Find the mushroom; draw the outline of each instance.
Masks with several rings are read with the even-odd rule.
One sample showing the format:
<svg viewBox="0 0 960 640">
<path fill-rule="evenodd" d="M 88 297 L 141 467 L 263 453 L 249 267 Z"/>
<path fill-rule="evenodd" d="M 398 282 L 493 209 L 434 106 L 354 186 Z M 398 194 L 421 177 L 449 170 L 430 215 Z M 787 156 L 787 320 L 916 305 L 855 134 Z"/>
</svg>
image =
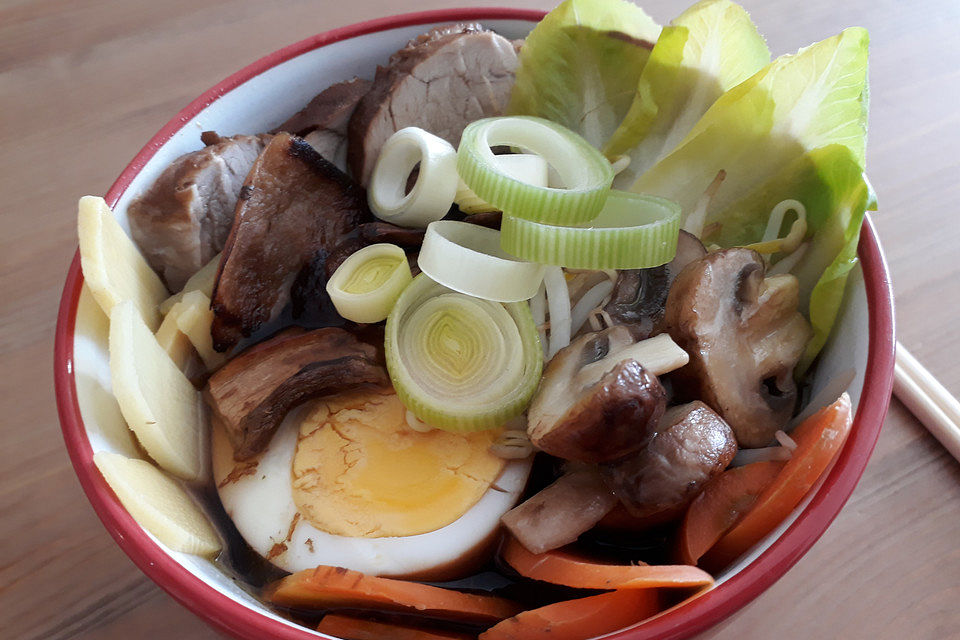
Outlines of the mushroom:
<svg viewBox="0 0 960 640">
<path fill-rule="evenodd" d="M 737 443 L 733 431 L 722 418 L 702 402 L 696 401 L 667 410 L 660 421 L 657 434 L 653 437 L 648 446 L 634 455 L 601 466 L 601 473 L 606 483 L 632 516 L 662 522 L 669 521 L 681 515 L 684 509 L 700 492 L 707 481 L 721 472 L 729 465 L 737 451 Z"/>
<path fill-rule="evenodd" d="M 668 274 L 666 264 L 653 268 L 620 270 L 610 300 L 603 309 L 615 325 L 624 325 L 630 327 L 634 336 L 638 339 L 643 339 L 653 335 L 656 324 L 663 318 L 664 307 L 668 292 Z"/>
<path fill-rule="evenodd" d="M 581 534 L 590 529 L 617 505 L 617 499 L 605 485 L 596 468 L 592 466 L 567 473 L 545 488 L 508 512 L 501 519 L 503 524 L 520 543 L 532 553 L 541 553 L 574 542 Z"/>
<path fill-rule="evenodd" d="M 676 276 L 690 263 L 706 255 L 706 251 L 702 243 L 693 234 L 680 230 L 675 257 L 668 263 L 655 268 L 620 270 L 611 297 L 604 310 L 615 325 L 625 325 L 630 327 L 636 339 L 641 340 L 660 332 L 669 290 Z"/>
<path fill-rule="evenodd" d="M 223 427 L 233 447 L 236 461 L 247 459 L 263 451 L 285 416 L 293 408 L 311 398 L 341 392 L 361 384 L 388 385 L 389 381 L 377 348 L 360 340 L 351 333 L 339 328 L 325 328 L 307 332 L 300 329 L 290 329 L 239 354 L 211 376 L 202 395 L 211 409 L 213 422 Z"/>
<path fill-rule="evenodd" d="M 628 327 L 618 326 L 594 333 L 585 334 L 557 353 L 547 366 L 537 392 L 528 410 L 528 432 L 534 445 L 552 455 L 570 460 L 592 463 L 615 459 L 638 450 L 648 442 L 665 407 L 667 394 L 656 376 L 684 365 L 689 357 L 666 335 L 635 344 Z"/>
<path fill-rule="evenodd" d="M 764 278 L 765 266 L 759 254 L 749 249 L 735 248 L 715 252 L 693 263 L 678 275 L 667 299 L 665 320 L 669 334 L 691 357 L 690 363 L 671 376 L 678 393 L 701 399 L 716 410 L 733 429 L 741 447 L 765 446 L 788 421 L 795 407 L 797 391 L 792 372 L 813 332 L 797 310 L 799 286 L 794 275 L 780 275 Z"/>
</svg>

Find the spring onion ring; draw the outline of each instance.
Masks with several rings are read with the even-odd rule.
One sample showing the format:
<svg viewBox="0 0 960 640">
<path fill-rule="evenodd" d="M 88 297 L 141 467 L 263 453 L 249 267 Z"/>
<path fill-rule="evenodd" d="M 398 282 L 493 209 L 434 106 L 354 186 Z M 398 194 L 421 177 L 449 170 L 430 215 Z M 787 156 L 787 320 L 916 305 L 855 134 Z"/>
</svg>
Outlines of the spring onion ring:
<svg viewBox="0 0 960 640">
<path fill-rule="evenodd" d="M 418 259 L 419 268 L 435 281 L 457 292 L 497 302 L 517 302 L 529 299 L 535 295 L 542 279 L 544 267 L 535 263 L 520 261 L 501 250 L 500 232 L 470 223 L 444 220 L 431 223 L 427 228 Z"/>
<path fill-rule="evenodd" d="M 467 126 L 462 135 L 457 155 L 457 169 L 464 183 L 480 198 L 502 211 L 525 219 L 556 224 L 575 224 L 592 219 L 602 208 L 613 179 L 613 169 L 605 157 L 582 138 L 568 129 L 544 119 L 526 116 L 479 119 Z M 541 157 L 555 170 L 563 187 L 536 186 L 512 177 L 497 164 L 491 147 L 503 145 L 517 147 Z"/>
<path fill-rule="evenodd" d="M 531 154 L 507 154 L 494 156 L 494 161 L 505 174 L 519 181 L 538 187 L 548 187 L 548 164 L 542 157 Z M 469 214 L 498 211 L 499 209 L 481 199 L 460 179 L 454 201 L 463 213 Z"/>
<path fill-rule="evenodd" d="M 451 207 L 458 184 L 456 164 L 456 151 L 448 142 L 417 127 L 407 127 L 394 133 L 383 146 L 372 174 L 368 194 L 368 203 L 374 214 L 382 220 L 405 227 L 423 228 L 433 221 L 443 218 Z M 407 179 L 419 162 L 419 171 L 416 181 L 410 191 L 406 192 Z"/>
<path fill-rule="evenodd" d="M 573 226 L 561 226 L 538 223 L 508 215 L 504 216 L 501 227 L 501 246 L 508 253 L 530 261 L 581 269 L 634 269 L 658 266 L 670 261 L 675 255 L 679 231 L 680 207 L 674 202 L 653 196 L 620 191 L 611 191 L 603 210 L 591 221 Z"/>
<path fill-rule="evenodd" d="M 381 243 L 365 247 L 350 255 L 337 269 L 326 285 L 326 289 L 335 308 L 342 317 L 358 323 L 375 323 L 385 319 L 403 291 L 412 280 L 409 264 L 403 249 L 393 244 Z"/>
<path fill-rule="evenodd" d="M 476 298 L 452 291 L 421 273 L 403 292 L 387 319 L 385 335 L 385 349 L 388 372 L 402 402 L 419 420 L 434 427 L 456 432 L 465 432 L 498 427 L 524 411 L 540 380 L 544 357 L 527 303 L 500 303 Z"/>
</svg>

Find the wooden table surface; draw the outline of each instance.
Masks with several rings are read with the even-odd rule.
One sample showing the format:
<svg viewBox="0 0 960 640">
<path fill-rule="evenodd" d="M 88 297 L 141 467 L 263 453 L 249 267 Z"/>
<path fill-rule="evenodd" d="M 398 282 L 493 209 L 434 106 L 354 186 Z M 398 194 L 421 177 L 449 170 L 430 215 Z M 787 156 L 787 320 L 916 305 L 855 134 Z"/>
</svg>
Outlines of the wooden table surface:
<svg viewBox="0 0 960 640">
<path fill-rule="evenodd" d="M 188 101 L 236 69 L 277 48 L 323 30 L 387 14 L 453 5 L 452 0 L 352 0 L 345 2 L 210 0 L 0 0 L 0 411 L 0 637 L 17 639 L 118 638 L 198 640 L 217 636 L 141 574 L 106 534 L 80 490 L 64 449 L 55 410 L 51 371 L 54 323 L 63 280 L 76 245 L 76 199 L 83 194 L 102 194 L 143 143 Z M 955 0 L 848 0 L 744 0 L 775 54 L 791 51 L 852 25 L 868 26 L 872 36 L 869 172 L 882 206 L 875 218 L 894 277 L 899 337 L 954 393 L 960 393 L 960 212 L 960 4 Z M 777 584 L 706 638 L 946 638 L 960 635 L 960 467 L 895 400 L 866 474 L 840 516 L 813 549 Z M 685 0 L 650 0 L 644 7 L 663 24 L 685 8 Z M 473 1 L 468 2 L 549 8 L 549 0 Z"/>
</svg>

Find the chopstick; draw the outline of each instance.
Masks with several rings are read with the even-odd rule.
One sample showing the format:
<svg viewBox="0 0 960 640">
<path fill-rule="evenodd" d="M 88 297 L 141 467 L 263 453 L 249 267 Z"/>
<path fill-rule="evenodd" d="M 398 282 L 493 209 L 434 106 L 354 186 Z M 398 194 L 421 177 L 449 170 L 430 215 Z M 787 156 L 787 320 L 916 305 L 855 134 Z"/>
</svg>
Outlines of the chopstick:
<svg viewBox="0 0 960 640">
<path fill-rule="evenodd" d="M 956 459 L 960 462 L 960 402 L 924 367 L 898 342 L 896 346 L 894 393 L 914 415 L 941 443 Z"/>
</svg>

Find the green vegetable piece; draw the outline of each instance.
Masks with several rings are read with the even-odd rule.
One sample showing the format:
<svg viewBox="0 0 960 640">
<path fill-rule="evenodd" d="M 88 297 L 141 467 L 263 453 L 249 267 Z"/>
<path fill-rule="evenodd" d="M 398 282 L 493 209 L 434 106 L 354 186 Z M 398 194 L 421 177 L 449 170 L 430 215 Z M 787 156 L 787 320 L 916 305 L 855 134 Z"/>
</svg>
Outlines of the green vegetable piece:
<svg viewBox="0 0 960 640">
<path fill-rule="evenodd" d="M 534 115 L 558 123 L 580 134 L 595 147 L 601 148 L 620 123 L 630 108 L 641 72 L 661 29 L 640 7 L 622 0 L 566 0 L 547 15 L 528 36 L 520 52 L 519 65 L 508 111 L 512 115 Z"/>
<path fill-rule="evenodd" d="M 688 9 L 663 30 L 641 74 L 635 97 L 628 113 L 603 150 L 611 161 L 624 154 L 631 158 L 629 166 L 616 177 L 615 185 L 627 187 L 658 161 L 671 152 L 710 107 L 724 92 L 749 78 L 770 62 L 769 50 L 746 11 L 729 0 L 702 0 Z"/>
<path fill-rule="evenodd" d="M 638 179 L 631 187 L 633 191 L 661 196 L 680 203 L 684 216 L 689 216 L 699 198 L 721 170 L 726 170 L 726 177 L 707 211 L 708 221 L 763 185 L 807 151 L 832 144 L 840 144 L 849 148 L 859 166 L 864 167 L 866 125 L 868 36 L 866 30 L 855 27 L 801 50 L 797 54 L 782 56 L 748 79 L 722 95 L 671 153 Z M 796 194 L 782 193 L 780 199 L 794 198 Z"/>
</svg>

